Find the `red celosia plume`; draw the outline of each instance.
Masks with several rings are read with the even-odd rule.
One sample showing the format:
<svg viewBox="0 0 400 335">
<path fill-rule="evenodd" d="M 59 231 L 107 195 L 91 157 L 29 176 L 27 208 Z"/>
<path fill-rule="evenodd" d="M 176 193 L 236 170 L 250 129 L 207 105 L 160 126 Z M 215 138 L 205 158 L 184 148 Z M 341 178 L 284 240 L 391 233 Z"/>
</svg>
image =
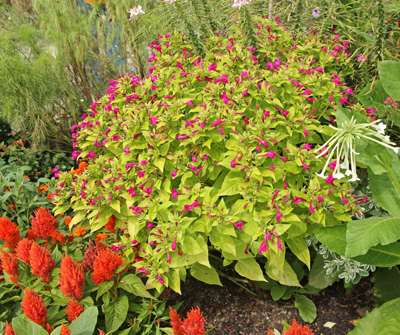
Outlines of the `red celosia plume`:
<svg viewBox="0 0 400 335">
<path fill-rule="evenodd" d="M 47 283 L 50 279 L 50 272 L 54 269 L 56 265 L 55 261 L 51 257 L 51 255 L 48 250 L 43 247 L 41 247 L 35 242 L 33 242 L 30 252 L 30 262 L 32 275 L 33 274 L 37 275 L 43 279 L 43 282 Z"/>
<path fill-rule="evenodd" d="M 19 242 L 16 250 L 16 254 L 19 260 L 29 265 L 30 263 L 30 252 L 32 245 L 32 243 L 33 241 L 27 238 L 24 238 Z"/>
<path fill-rule="evenodd" d="M 59 279 L 60 284 L 60 288 L 63 293 L 66 297 L 74 298 L 77 300 L 81 300 L 83 293 L 83 287 L 85 279 L 83 267 L 78 264 L 74 262 L 70 256 L 67 255 L 63 257 L 60 266 L 60 271 L 61 273 Z"/>
<path fill-rule="evenodd" d="M 281 334 L 284 335 L 314 335 L 314 334 L 311 329 L 307 326 L 302 326 L 302 325 L 297 323 L 295 319 L 293 319 L 292 324 L 289 329 L 288 329 Z M 268 333 L 269 335 L 273 335 L 275 333 L 270 329 L 269 328 Z"/>
<path fill-rule="evenodd" d="M 205 335 L 205 330 L 204 326 L 205 320 L 199 308 L 193 309 L 187 313 L 187 319 L 182 320 L 179 314 L 174 310 L 170 307 L 171 326 L 173 327 L 174 335 Z"/>
<path fill-rule="evenodd" d="M 10 275 L 10 279 L 16 284 L 18 281 L 16 277 L 17 277 L 19 273 L 18 268 L 18 263 L 14 256 L 2 250 L 1 251 L 1 265 L 4 270 Z"/>
<path fill-rule="evenodd" d="M 170 307 L 170 316 L 171 320 L 170 323 L 173 329 L 174 335 L 184 335 L 184 332 L 182 328 L 182 322 L 183 322 L 180 316 L 177 311 L 176 311 Z"/>
<path fill-rule="evenodd" d="M 72 300 L 68 302 L 66 310 L 68 322 L 71 322 L 77 318 L 84 310 L 84 306 L 79 304 L 77 301 L 73 300 Z"/>
<path fill-rule="evenodd" d="M 15 335 L 15 333 L 12 326 L 7 322 L 9 321 L 6 321 L 6 326 L 4 331 L 4 335 Z"/>
<path fill-rule="evenodd" d="M 105 226 L 106 229 L 112 233 L 116 232 L 115 231 L 116 219 L 114 215 L 112 215 L 109 220 Z"/>
<path fill-rule="evenodd" d="M 60 335 L 70 335 L 71 333 L 71 332 L 66 325 L 62 324 L 62 329 L 61 327 Z"/>
<path fill-rule="evenodd" d="M 0 220 L 0 239 L 1 239 L 5 242 L 3 246 L 14 249 L 17 245 L 20 240 L 20 235 L 18 226 L 14 223 L 10 221 L 7 217 L 1 217 Z"/>
<path fill-rule="evenodd" d="M 48 239 L 46 238 L 51 237 L 56 233 L 57 229 L 56 230 L 57 221 L 54 217 L 50 212 L 48 208 L 39 207 L 39 209 L 35 211 L 35 216 L 32 216 L 31 224 L 33 232 L 37 238 Z"/>
<path fill-rule="evenodd" d="M 96 241 L 96 245 L 93 245 L 91 241 L 89 239 L 89 246 L 86 250 L 83 260 L 83 262 L 85 269 L 92 272 L 94 269 L 93 270 L 93 265 L 97 255 L 98 251 L 107 249 L 107 247 L 104 243 L 100 241 Z"/>
<path fill-rule="evenodd" d="M 93 281 L 99 286 L 103 281 L 112 279 L 114 275 L 114 271 L 123 263 L 122 257 L 114 252 L 107 248 L 107 249 L 103 250 L 99 250 L 93 264 L 94 271 L 92 275 Z"/>
<path fill-rule="evenodd" d="M 34 291 L 26 288 L 24 297 L 23 297 L 21 306 L 24 313 L 29 319 L 38 324 L 44 326 L 47 320 L 47 309 L 44 302 L 41 297 Z"/>
</svg>

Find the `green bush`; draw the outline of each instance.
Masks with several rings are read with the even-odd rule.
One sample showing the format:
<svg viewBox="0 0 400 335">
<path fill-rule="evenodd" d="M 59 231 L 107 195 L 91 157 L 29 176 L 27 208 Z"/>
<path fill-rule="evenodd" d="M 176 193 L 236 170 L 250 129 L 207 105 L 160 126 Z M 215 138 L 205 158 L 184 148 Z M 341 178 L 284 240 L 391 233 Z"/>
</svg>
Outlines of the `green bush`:
<svg viewBox="0 0 400 335">
<path fill-rule="evenodd" d="M 234 26 L 228 36 L 212 36 L 204 44 L 205 56 L 196 55 L 191 44 L 179 34 L 165 36 L 151 44 L 153 65 L 150 76 L 143 80 L 127 74 L 113 82 L 105 96 L 94 102 L 85 119 L 74 127 L 74 157 L 88 161 L 87 169 L 78 175 L 67 172 L 61 174 L 56 199 L 56 214 L 72 209 L 76 212 L 70 226 L 79 223 L 86 229 L 97 230 L 106 224 L 112 214 L 117 218 L 117 225 L 123 232 L 116 243 L 137 269 L 148 276 L 148 286 L 161 289 L 164 284 L 178 291 L 188 268 L 194 277 L 211 284 L 220 284 L 217 271 L 209 264 L 209 250 L 220 253 L 226 265 L 232 264 L 238 273 L 252 280 L 264 281 L 264 273 L 255 259 L 259 256 L 269 277 L 285 285 L 299 286 L 298 277 L 284 256 L 289 250 L 310 268 L 310 254 L 304 239 L 321 226 L 332 226 L 349 219 L 358 208 L 351 194 L 351 183 L 330 177 L 326 180 L 316 175 L 329 162 L 326 155 L 316 159 L 315 146 L 323 143 L 333 133 L 329 125 L 335 116 L 335 99 L 345 103 L 348 90 L 339 78 L 351 72 L 348 66 L 347 44 L 336 37 L 325 39 L 312 35 L 294 35 L 278 24 L 258 18 L 255 29 L 257 45 L 245 45 L 240 24 Z M 140 244 L 140 259 L 135 259 L 131 244 Z"/>
</svg>

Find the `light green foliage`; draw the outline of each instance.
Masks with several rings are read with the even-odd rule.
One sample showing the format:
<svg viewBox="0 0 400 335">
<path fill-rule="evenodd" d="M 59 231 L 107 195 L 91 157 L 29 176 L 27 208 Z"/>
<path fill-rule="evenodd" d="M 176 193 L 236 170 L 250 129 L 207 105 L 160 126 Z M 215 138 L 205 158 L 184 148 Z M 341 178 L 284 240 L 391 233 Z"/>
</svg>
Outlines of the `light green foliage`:
<svg viewBox="0 0 400 335">
<path fill-rule="evenodd" d="M 329 226 L 350 218 L 349 212 L 357 207 L 347 193 L 351 186 L 346 182 L 334 181 L 335 187 L 315 175 L 325 165 L 326 157 L 314 159 L 315 155 L 307 145 L 323 144 L 325 135 L 331 135 L 328 116 L 335 116 L 335 111 L 329 101 L 330 96 L 342 98 L 343 86 L 335 86 L 331 73 L 342 67 L 342 74 L 349 73 L 346 55 L 331 56 L 333 46 L 339 44 L 339 40 L 323 42 L 300 34 L 296 39 L 280 25 L 264 20 L 257 20 L 257 35 L 256 58 L 243 42 L 243 34 L 238 24 L 227 37 L 213 35 L 205 44 L 206 54 L 203 59 L 195 55 L 190 44 L 179 34 L 152 43 L 152 73 L 145 81 L 128 75 L 113 82 L 106 96 L 95 102 L 84 121 L 75 127 L 76 153 L 80 159 L 87 159 L 89 164 L 84 172 L 74 177 L 68 171 L 61 176 L 57 199 L 57 212 L 74 209 L 75 217 L 71 225 L 79 222 L 87 229 L 97 230 L 104 226 L 111 215 L 116 215 L 118 228 L 126 229 L 119 237 L 126 256 L 133 261 L 131 244 L 140 243 L 142 260 L 136 260 L 134 266 L 149 275 L 148 286 L 160 289 L 163 284 L 176 287 L 189 268 L 205 281 L 206 268 L 215 273 L 208 260 L 208 243 L 223 256 L 225 265 L 239 260 L 237 268 L 243 275 L 245 266 L 255 267 L 256 263 L 243 259 L 254 258 L 260 253 L 266 256 L 265 270 L 270 277 L 286 285 L 300 286 L 296 273 L 285 259 L 286 244 L 301 261 L 310 266 L 307 245 L 300 241 L 321 226 Z M 343 197 L 350 199 L 346 205 L 341 202 Z M 249 278 L 257 274 L 262 270 L 258 268 Z M 263 252 L 263 243 L 267 243 L 267 251 Z M 294 204 L 293 200 L 299 198 L 304 200 Z M 312 93 L 303 93 L 306 86 Z M 272 241 L 266 237 L 271 232 Z"/>
</svg>

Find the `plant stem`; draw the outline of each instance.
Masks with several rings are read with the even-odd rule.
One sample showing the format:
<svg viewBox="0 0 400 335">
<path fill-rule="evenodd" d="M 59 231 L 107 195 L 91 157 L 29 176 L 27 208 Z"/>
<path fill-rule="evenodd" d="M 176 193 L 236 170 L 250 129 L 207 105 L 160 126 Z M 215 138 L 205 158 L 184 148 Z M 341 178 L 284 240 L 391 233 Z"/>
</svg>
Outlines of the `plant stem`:
<svg viewBox="0 0 400 335">
<path fill-rule="evenodd" d="M 243 285 L 238 282 L 240 281 L 246 283 L 248 283 L 248 280 L 240 279 L 236 279 L 228 275 L 227 275 L 221 271 L 217 269 L 218 270 L 216 270 L 219 275 L 231 281 L 245 290 L 249 293 L 253 295 L 253 296 L 257 296 L 257 294 L 247 288 Z"/>
</svg>

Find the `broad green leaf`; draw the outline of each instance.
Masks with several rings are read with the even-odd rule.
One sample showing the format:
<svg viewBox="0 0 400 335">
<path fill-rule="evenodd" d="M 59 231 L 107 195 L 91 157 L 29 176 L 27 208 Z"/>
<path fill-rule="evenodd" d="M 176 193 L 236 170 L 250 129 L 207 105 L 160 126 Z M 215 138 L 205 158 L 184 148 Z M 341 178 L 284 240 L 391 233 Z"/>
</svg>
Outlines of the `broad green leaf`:
<svg viewBox="0 0 400 335">
<path fill-rule="evenodd" d="M 308 284 L 313 287 L 319 289 L 324 289 L 327 287 L 331 286 L 334 282 L 338 280 L 338 273 L 334 276 L 328 275 L 326 273 L 326 269 L 323 268 L 324 264 L 324 260 L 322 256 L 318 253 L 315 259 L 314 259 L 308 279 Z"/>
<path fill-rule="evenodd" d="M 24 315 L 20 315 L 17 317 L 12 319 L 12 326 L 14 330 L 15 333 L 19 335 L 48 335 L 48 332 L 44 330 L 44 328 L 30 320 Z"/>
<path fill-rule="evenodd" d="M 145 288 L 145 286 L 141 279 L 136 276 L 133 274 L 129 274 L 125 276 L 121 279 L 121 281 L 119 287 L 137 296 L 143 297 L 146 298 L 154 298 Z"/>
<path fill-rule="evenodd" d="M 209 268 L 201 264 L 197 263 L 193 265 L 193 266 L 190 270 L 191 275 L 196 279 L 211 285 L 217 285 L 222 286 L 217 272 L 213 267 Z"/>
<path fill-rule="evenodd" d="M 254 281 L 266 281 L 264 277 L 263 271 L 262 271 L 260 266 L 254 258 L 245 258 L 237 261 L 236 265 L 235 263 L 235 268 L 236 272 L 242 276 Z"/>
<path fill-rule="evenodd" d="M 374 273 L 375 284 L 374 285 L 374 295 L 378 306 L 386 302 L 400 297 L 400 272 L 398 267 L 394 267 L 391 269 L 381 268 L 376 270 Z"/>
<path fill-rule="evenodd" d="M 301 287 L 296 274 L 293 269 L 286 260 L 284 260 L 283 267 L 282 271 L 272 264 L 267 263 L 266 266 L 266 271 L 268 276 L 270 277 L 274 280 L 278 281 L 280 284 L 290 286 L 296 286 Z"/>
<path fill-rule="evenodd" d="M 114 281 L 105 281 L 101 283 L 98 288 L 96 299 L 97 300 L 104 294 L 110 290 L 113 286 L 114 285 Z"/>
<path fill-rule="evenodd" d="M 386 245 L 394 242 L 400 239 L 400 218 L 384 217 L 375 217 L 361 220 L 353 221 L 347 225 L 346 237 L 347 243 L 345 255 L 347 257 L 352 257 L 365 254 L 370 248 L 379 244 Z"/>
<path fill-rule="evenodd" d="M 122 294 L 117 301 L 112 301 L 108 303 L 108 304 L 104 306 L 104 310 L 106 325 L 107 332 L 115 331 L 119 329 L 119 328 L 123 323 L 126 319 L 128 311 L 129 305 L 128 297 Z"/>
<path fill-rule="evenodd" d="M 110 207 L 113 208 L 116 212 L 120 213 L 120 201 L 118 200 L 113 200 L 112 202 L 111 200 Z"/>
<path fill-rule="evenodd" d="M 400 62 L 395 61 L 391 61 L 382 61 L 378 63 L 378 72 L 384 88 L 387 93 L 391 97 L 396 100 L 400 100 Z"/>
<path fill-rule="evenodd" d="M 299 311 L 299 313 L 301 317 L 305 322 L 312 323 L 315 319 L 317 315 L 317 310 L 315 305 L 313 301 L 305 296 L 304 295 L 296 294 L 295 297 L 295 306 Z"/>
<path fill-rule="evenodd" d="M 71 329 L 71 334 L 80 335 L 92 335 L 94 332 L 97 321 L 98 311 L 97 307 L 93 306 L 85 310 L 79 317 L 72 321 L 68 328 L 70 331 Z"/>
<path fill-rule="evenodd" d="M 299 237 L 292 237 L 294 238 L 287 239 L 286 242 L 288 246 L 296 257 L 301 261 L 310 269 L 310 255 L 309 250 L 307 244 L 303 238 Z"/>
<path fill-rule="evenodd" d="M 283 296 L 286 292 L 288 287 L 287 286 L 279 285 L 279 284 L 272 287 L 270 292 L 272 297 L 274 301 L 277 301 L 283 297 Z"/>
</svg>

